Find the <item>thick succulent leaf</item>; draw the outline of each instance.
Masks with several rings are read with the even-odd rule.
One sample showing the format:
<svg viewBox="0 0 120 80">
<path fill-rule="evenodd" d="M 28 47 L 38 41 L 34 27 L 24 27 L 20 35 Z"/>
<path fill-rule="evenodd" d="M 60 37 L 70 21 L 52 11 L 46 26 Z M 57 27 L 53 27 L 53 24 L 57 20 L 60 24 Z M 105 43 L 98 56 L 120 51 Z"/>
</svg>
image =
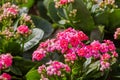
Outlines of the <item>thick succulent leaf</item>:
<svg viewBox="0 0 120 80">
<path fill-rule="evenodd" d="M 43 30 L 42 30 L 38 28 L 34 28 L 32 33 L 28 40 L 24 45 L 24 51 L 26 51 L 30 49 L 35 46 L 35 45 L 39 43 L 39 42 L 43 37 L 44 33 Z"/>
<path fill-rule="evenodd" d="M 37 70 L 30 70 L 26 75 L 26 79 L 29 80 L 40 80 L 40 75 Z"/>
<path fill-rule="evenodd" d="M 75 0 L 75 2 L 73 4 L 73 9 L 77 9 L 77 13 L 76 20 L 79 21 L 80 19 L 80 22 L 76 23 L 76 28 L 80 29 L 78 28 L 80 28 L 85 31 L 87 32 L 91 32 L 95 27 L 93 19 L 90 13 L 87 9 L 85 5 L 84 4 L 83 0 Z"/>
<path fill-rule="evenodd" d="M 93 58 L 86 58 L 88 59 L 84 62 L 83 67 L 84 69 L 88 68 L 86 67 L 89 66 L 91 62 L 91 59 Z"/>
<path fill-rule="evenodd" d="M 32 19 L 36 27 L 42 29 L 44 31 L 44 35 L 43 38 L 47 38 L 48 37 L 52 34 L 53 30 L 51 23 L 50 23 L 46 20 L 37 16 L 32 16 Z"/>
<path fill-rule="evenodd" d="M 20 4 L 21 7 L 25 7 L 30 8 L 33 6 L 34 2 L 34 0 L 28 0 L 24 3 Z"/>
<path fill-rule="evenodd" d="M 50 16 L 50 17 L 53 21 L 57 23 L 59 20 L 60 22 L 60 18 L 57 13 L 57 9 L 55 7 L 55 3 L 54 2 L 50 2 L 48 8 L 48 16 Z"/>
<path fill-rule="evenodd" d="M 86 75 L 90 74 L 92 71 L 97 70 L 100 65 L 100 62 L 98 61 L 95 62 L 89 65 L 89 67 L 87 71 L 88 72 L 85 72 Z"/>
<path fill-rule="evenodd" d="M 21 57 L 17 56 L 13 58 L 13 65 L 12 63 L 13 67 L 12 69 L 11 69 L 14 74 L 18 75 L 18 73 L 19 73 L 20 76 L 22 73 L 22 76 L 26 74 L 29 70 L 37 64 L 36 62 L 33 62 L 29 60 L 24 59 Z M 20 72 L 16 73 L 18 72 L 17 71 L 21 71 Z M 14 67 L 14 71 L 13 69 Z"/>
<path fill-rule="evenodd" d="M 99 25 L 103 25 L 108 26 L 109 22 L 109 16 L 108 12 L 101 12 L 97 13 L 94 17 L 95 24 Z"/>
<path fill-rule="evenodd" d="M 120 9 L 114 9 L 114 10 L 111 14 L 110 12 L 109 19 L 109 25 L 111 28 L 110 29 L 112 30 L 119 26 L 120 26 Z"/>
<path fill-rule="evenodd" d="M 46 9 L 44 4 L 43 1 L 38 1 L 37 6 L 39 12 L 41 17 L 50 21 L 50 19 L 47 14 L 47 9 Z M 48 0 L 48 2 L 49 2 L 49 1 Z"/>
<path fill-rule="evenodd" d="M 110 12 L 105 11 L 105 12 L 98 13 L 94 16 L 94 20 L 97 25 L 105 25 L 106 29 L 109 31 L 113 32 L 113 29 L 114 31 L 116 27 L 120 26 L 120 9 L 115 9 Z"/>
<path fill-rule="evenodd" d="M 16 75 L 22 76 L 22 73 L 19 68 L 13 65 L 10 67 L 10 71 Z"/>
</svg>

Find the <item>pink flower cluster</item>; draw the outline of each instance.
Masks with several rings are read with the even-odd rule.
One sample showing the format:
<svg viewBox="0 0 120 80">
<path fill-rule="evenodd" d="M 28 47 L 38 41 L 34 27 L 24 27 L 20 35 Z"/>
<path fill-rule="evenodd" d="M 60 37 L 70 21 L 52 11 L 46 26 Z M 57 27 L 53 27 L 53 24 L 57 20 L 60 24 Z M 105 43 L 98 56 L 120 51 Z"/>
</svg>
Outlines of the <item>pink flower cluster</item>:
<svg viewBox="0 0 120 80">
<path fill-rule="evenodd" d="M 65 64 L 61 63 L 63 62 L 53 61 L 49 61 L 51 62 L 46 63 L 46 67 L 45 65 L 39 66 L 38 71 L 41 75 L 42 77 L 44 73 L 45 74 L 50 76 L 54 75 L 61 76 L 62 72 L 61 74 L 61 71 L 65 72 L 63 71 L 68 72 L 72 71 L 71 70 L 69 66 Z M 44 76 L 45 78 L 45 75 Z"/>
<path fill-rule="evenodd" d="M 0 80 L 11 80 L 11 76 L 9 74 L 5 73 L 4 72 L 1 76 L 0 74 Z"/>
<path fill-rule="evenodd" d="M 17 32 L 22 35 L 25 35 L 26 33 L 26 35 L 30 33 L 31 31 L 28 26 L 24 25 L 20 25 L 17 29 Z"/>
<path fill-rule="evenodd" d="M 67 29 L 62 32 L 58 33 L 55 39 L 48 40 L 44 42 L 41 43 L 39 47 L 38 47 L 36 51 L 34 51 L 32 59 L 34 60 L 38 60 L 38 61 L 42 59 L 49 53 L 55 52 L 56 51 L 61 52 L 65 59 L 65 62 L 69 62 L 73 63 L 77 60 L 79 59 L 77 58 L 84 58 L 84 59 L 92 57 L 98 60 L 100 60 L 101 68 L 101 70 L 107 69 L 111 66 L 106 64 L 109 63 L 110 65 L 110 62 L 112 59 L 117 57 L 118 55 L 116 51 L 116 48 L 113 42 L 109 40 L 104 40 L 103 43 L 99 43 L 101 42 L 94 40 L 96 41 L 94 41 L 89 44 L 85 44 L 82 42 L 88 40 L 88 36 L 83 33 L 82 31 L 78 31 L 74 29 L 70 28 L 69 28 Z M 107 60 L 103 58 L 102 58 L 105 54 L 109 54 L 110 56 L 111 57 Z"/>
<path fill-rule="evenodd" d="M 75 60 L 76 60 L 75 52 L 78 47 L 80 47 L 84 46 L 84 43 L 81 41 L 88 40 L 88 37 L 81 31 L 77 31 L 71 28 L 66 29 L 65 31 L 58 33 L 56 39 L 47 40 L 47 41 L 41 43 L 37 50 L 35 51 L 34 50 L 33 57 L 33 61 L 34 59 L 36 60 L 40 60 L 45 57 L 45 54 L 50 52 L 54 52 L 55 50 L 62 51 L 60 52 L 64 54 L 66 58 L 68 58 L 68 60 L 72 60 L 70 59 Z M 43 56 L 41 58 L 39 55 L 39 59 L 38 56 L 34 56 L 37 54 Z M 70 55 L 71 52 L 73 56 L 74 54 L 74 57 L 71 57 L 71 53 Z M 42 51 L 38 53 L 35 52 L 37 51 Z M 66 55 L 66 54 L 63 53 L 70 53 Z M 66 56 L 69 56 L 69 59 L 68 57 Z"/>
<path fill-rule="evenodd" d="M 12 58 L 11 54 L 7 53 L 9 54 L 1 54 L 0 57 L 0 70 L 3 69 L 5 69 L 11 66 L 12 64 Z"/>
<path fill-rule="evenodd" d="M 60 0 L 61 1 L 58 3 L 62 4 L 68 4 L 66 3 L 74 2 L 74 0 Z"/>
<path fill-rule="evenodd" d="M 119 39 L 120 37 L 120 28 L 117 28 L 114 34 L 114 39 Z"/>
<path fill-rule="evenodd" d="M 14 5 L 15 4 L 11 5 L 8 1 L 8 3 L 6 3 L 1 7 L 0 8 L 1 8 L 0 11 L 1 11 L 0 20 L 5 19 L 7 18 L 5 17 L 12 17 L 10 16 L 16 17 L 17 14 L 18 16 L 19 9 L 18 11 L 18 6 Z"/>
<path fill-rule="evenodd" d="M 55 2 L 55 7 L 57 8 L 66 4 L 74 2 L 74 0 L 54 0 Z"/>
</svg>

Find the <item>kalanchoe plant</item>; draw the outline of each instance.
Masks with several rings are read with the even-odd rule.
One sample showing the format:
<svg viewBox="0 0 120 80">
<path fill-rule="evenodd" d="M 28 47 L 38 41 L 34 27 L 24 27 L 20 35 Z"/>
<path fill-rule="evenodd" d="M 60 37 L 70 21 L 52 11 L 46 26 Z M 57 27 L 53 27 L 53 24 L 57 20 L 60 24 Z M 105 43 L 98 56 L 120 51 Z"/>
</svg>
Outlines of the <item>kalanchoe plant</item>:
<svg viewBox="0 0 120 80">
<path fill-rule="evenodd" d="M 21 14 L 18 12 L 20 12 L 20 8 L 14 4 L 12 4 L 8 2 L 1 6 L 0 11 L 0 27 L 1 25 L 0 32 L 0 44 L 1 42 L 0 52 L 9 52 L 14 54 L 15 53 L 19 53 L 24 51 L 24 45 L 27 40 L 27 38 L 31 35 L 32 31 L 32 28 L 34 28 L 34 24 L 31 19 L 31 17 L 25 13 Z M 18 51 L 17 49 L 14 53 L 15 48 L 18 49 Z M 7 49 L 10 47 L 11 44 L 11 49 Z"/>
<path fill-rule="evenodd" d="M 83 80 L 88 79 L 86 80 L 98 78 L 104 74 L 106 74 L 106 71 L 109 71 L 111 66 L 116 62 L 116 57 L 117 59 L 118 55 L 116 51 L 116 48 L 113 42 L 109 40 L 104 40 L 103 43 L 98 42 L 100 41 L 94 40 L 94 41 L 90 43 L 86 42 L 88 43 L 85 42 L 90 40 L 89 39 L 88 36 L 81 31 L 76 30 L 71 28 L 69 28 L 59 33 L 58 32 L 56 38 L 47 40 L 47 41 L 40 43 L 39 47 L 34 51 L 32 55 L 32 59 L 33 61 L 35 60 L 39 61 L 43 59 L 45 57 L 49 57 L 51 53 L 52 54 L 53 54 L 57 53 L 62 56 L 63 59 L 52 61 L 49 62 L 40 66 L 39 65 L 38 72 L 41 76 L 40 76 L 42 80 L 51 80 L 55 79 L 60 80 L 76 80 L 78 79 Z M 99 74 L 99 76 L 95 77 L 93 77 L 97 74 Z"/>
</svg>

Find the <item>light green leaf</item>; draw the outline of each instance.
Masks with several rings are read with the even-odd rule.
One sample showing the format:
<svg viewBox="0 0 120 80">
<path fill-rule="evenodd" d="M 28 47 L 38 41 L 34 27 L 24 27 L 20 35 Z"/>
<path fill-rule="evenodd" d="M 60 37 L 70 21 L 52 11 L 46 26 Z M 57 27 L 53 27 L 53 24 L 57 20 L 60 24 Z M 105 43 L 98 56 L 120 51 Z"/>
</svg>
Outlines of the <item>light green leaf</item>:
<svg viewBox="0 0 120 80">
<path fill-rule="evenodd" d="M 35 46 L 35 45 L 39 43 L 39 42 L 42 38 L 44 34 L 43 30 L 42 30 L 38 28 L 34 28 L 30 37 L 32 38 L 30 39 L 29 40 L 29 41 L 24 44 L 24 51 L 26 51 L 30 49 Z"/>
<path fill-rule="evenodd" d="M 37 70 L 30 70 L 26 75 L 26 80 L 40 80 L 40 73 L 39 75 Z"/>
</svg>

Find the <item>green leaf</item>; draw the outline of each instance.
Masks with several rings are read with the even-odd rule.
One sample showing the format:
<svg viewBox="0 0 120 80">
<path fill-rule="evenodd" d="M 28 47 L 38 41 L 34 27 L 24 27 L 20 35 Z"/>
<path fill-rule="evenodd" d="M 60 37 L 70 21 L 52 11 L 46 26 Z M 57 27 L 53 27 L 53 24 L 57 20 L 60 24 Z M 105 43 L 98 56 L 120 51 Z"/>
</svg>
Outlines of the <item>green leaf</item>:
<svg viewBox="0 0 120 80">
<path fill-rule="evenodd" d="M 73 4 L 73 9 L 77 9 L 77 11 L 76 20 L 79 21 L 79 20 L 81 21 L 75 24 L 77 29 L 81 28 L 83 30 L 89 33 L 94 29 L 95 29 L 95 27 L 93 19 L 90 13 L 87 9 L 85 5 L 84 4 L 83 0 L 75 0 Z"/>
<path fill-rule="evenodd" d="M 44 31 L 44 35 L 43 38 L 47 38 L 48 37 L 52 34 L 53 30 L 52 26 L 49 22 L 42 18 L 37 16 L 31 16 L 32 19 L 36 27 L 42 29 Z"/>
<path fill-rule="evenodd" d="M 114 28 L 114 31 L 116 27 L 120 26 L 120 9 L 114 9 L 114 10 L 111 14 L 110 12 L 109 19 L 109 26 L 111 27 L 110 30 L 113 30 Z"/>
<path fill-rule="evenodd" d="M 83 67 L 84 69 L 88 68 L 86 67 L 89 66 L 91 62 L 91 58 L 86 58 L 88 59 L 84 62 Z"/>
<path fill-rule="evenodd" d="M 92 62 L 94 63 L 90 64 L 88 69 L 85 73 L 85 75 L 87 75 L 91 73 L 92 71 L 96 70 L 97 72 L 98 67 L 99 69 L 100 63 L 99 61 L 95 61 L 97 62 Z"/>
<path fill-rule="evenodd" d="M 13 64 L 11 64 L 15 66 L 13 67 L 16 67 L 21 71 L 23 75 L 21 76 L 23 76 L 33 67 L 38 63 L 34 62 L 33 62 L 29 60 L 23 59 L 22 57 L 16 56 L 13 58 Z"/>
<path fill-rule="evenodd" d="M 13 65 L 10 67 L 10 71 L 16 75 L 22 76 L 22 73 L 19 68 Z"/>
<path fill-rule="evenodd" d="M 27 0 L 27 1 L 23 3 L 23 1 L 20 5 L 20 7 L 26 7 L 31 8 L 33 6 L 34 2 L 34 0 Z"/>
<path fill-rule="evenodd" d="M 60 18 L 57 13 L 57 9 L 55 7 L 55 2 L 54 4 L 53 0 L 50 2 L 49 2 L 48 6 L 47 10 L 48 8 L 48 15 L 54 22 L 59 23 L 57 22 L 61 19 Z"/>
<path fill-rule="evenodd" d="M 95 24 L 99 25 L 103 25 L 108 26 L 109 22 L 109 13 L 107 12 L 98 12 L 94 17 Z"/>
<path fill-rule="evenodd" d="M 30 70 L 26 75 L 26 79 L 29 80 L 40 80 L 40 75 L 37 70 Z"/>
<path fill-rule="evenodd" d="M 39 42 L 43 37 L 44 33 L 43 30 L 42 30 L 38 28 L 34 28 L 30 37 L 31 38 L 27 40 L 29 41 L 25 43 L 24 46 L 24 51 L 26 51 L 30 49 L 35 46 L 35 45 L 39 43 Z"/>
</svg>

